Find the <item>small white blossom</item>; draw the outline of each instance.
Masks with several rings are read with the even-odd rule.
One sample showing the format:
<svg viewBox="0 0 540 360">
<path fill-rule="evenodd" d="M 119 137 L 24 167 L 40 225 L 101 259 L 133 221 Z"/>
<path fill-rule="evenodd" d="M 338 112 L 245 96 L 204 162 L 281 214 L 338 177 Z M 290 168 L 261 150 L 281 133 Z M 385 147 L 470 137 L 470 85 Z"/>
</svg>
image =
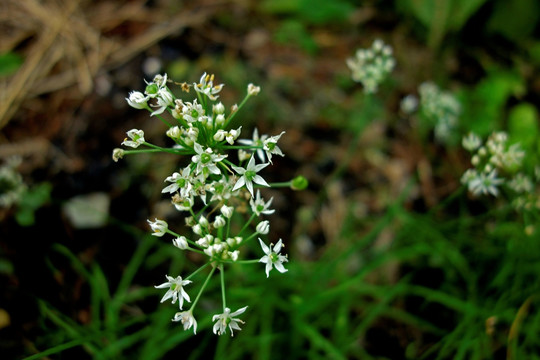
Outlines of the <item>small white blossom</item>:
<svg viewBox="0 0 540 360">
<path fill-rule="evenodd" d="M 123 158 L 124 154 L 124 149 L 119 148 L 115 148 L 113 151 L 113 153 L 112 157 L 115 162 L 118 162 L 118 160 Z"/>
<path fill-rule="evenodd" d="M 284 155 L 281 150 L 277 145 L 277 143 L 280 138 L 285 132 L 284 130 L 281 134 L 274 136 L 270 137 L 267 139 L 263 141 L 263 149 L 266 153 L 269 162 L 272 163 L 272 154 L 275 154 L 283 157 Z"/>
<path fill-rule="evenodd" d="M 261 137 L 259 137 L 258 129 L 256 127 L 253 132 L 252 139 L 250 140 L 248 139 L 244 139 L 238 140 L 239 143 L 250 146 L 257 147 L 256 151 L 258 156 L 261 161 L 264 161 L 265 159 L 263 147 L 263 143 L 266 139 L 268 135 L 264 135 Z M 248 158 L 244 158 L 243 160 L 244 160 Z"/>
<path fill-rule="evenodd" d="M 168 281 L 162 284 L 154 287 L 160 289 L 165 288 L 169 288 L 161 300 L 163 302 L 171 298 L 173 305 L 179 299 L 179 307 L 182 311 L 183 303 L 184 299 L 190 303 L 190 298 L 183 288 L 183 286 L 190 284 L 193 281 L 187 280 L 183 280 L 181 276 L 174 278 L 172 276 L 166 275 Z"/>
<path fill-rule="evenodd" d="M 149 98 L 149 97 L 145 95 L 138 91 L 134 91 L 129 93 L 129 98 L 126 98 L 126 100 L 130 106 L 136 109 L 143 109 L 148 107 L 147 103 Z"/>
<path fill-rule="evenodd" d="M 127 140 L 127 137 L 122 143 L 122 145 L 128 146 L 133 148 L 137 148 L 138 147 L 145 142 L 144 134 L 144 130 L 132 129 L 127 132 L 127 134 L 128 138 L 132 140 Z"/>
<path fill-rule="evenodd" d="M 497 196 L 499 192 L 497 186 L 503 183 L 504 181 L 503 179 L 497 178 L 497 170 L 493 170 L 488 174 L 482 172 L 478 174 L 477 177 L 469 181 L 468 186 L 469 190 L 475 195 L 482 194 L 492 194 L 493 196 Z"/>
<path fill-rule="evenodd" d="M 172 126 L 174 127 L 170 127 L 166 132 L 166 135 L 172 139 L 179 139 L 181 136 L 183 132 L 183 129 L 177 126 Z"/>
<path fill-rule="evenodd" d="M 276 210 L 270 209 L 271 204 L 273 200 L 273 196 L 268 202 L 266 202 L 261 198 L 259 189 L 257 191 L 255 199 L 251 198 L 250 201 L 250 205 L 253 212 L 254 213 L 258 216 L 262 214 L 268 215 L 273 214 Z"/>
<path fill-rule="evenodd" d="M 172 320 L 172 321 L 176 322 L 180 321 L 182 323 L 184 330 L 187 330 L 193 327 L 194 333 L 196 335 L 197 323 L 192 313 L 192 312 L 191 308 L 189 311 L 177 312 Z"/>
<path fill-rule="evenodd" d="M 227 157 L 227 155 L 222 155 L 214 154 L 211 148 L 204 150 L 200 144 L 196 143 L 194 145 L 194 149 L 196 153 L 192 158 L 192 162 L 196 164 L 196 174 L 204 173 L 206 177 L 208 171 L 213 174 L 217 175 L 221 174 L 220 169 L 215 165 Z"/>
<path fill-rule="evenodd" d="M 186 122 L 191 123 L 199 121 L 204 117 L 205 117 L 205 113 L 202 105 L 198 103 L 197 99 L 194 99 L 193 102 L 187 102 L 183 103 L 181 115 Z"/>
<path fill-rule="evenodd" d="M 259 261 L 266 264 L 265 270 L 268 278 L 269 277 L 269 273 L 274 266 L 279 272 L 283 273 L 289 270 L 284 268 L 283 263 L 288 261 L 288 257 L 280 254 L 282 243 L 281 238 L 272 249 L 272 244 L 268 247 L 259 237 L 259 241 L 262 249 L 265 254 Z"/>
<path fill-rule="evenodd" d="M 217 95 L 222 89 L 224 85 L 222 84 L 213 86 L 214 75 L 207 75 L 205 72 L 201 77 L 198 83 L 193 84 L 194 88 L 196 91 L 205 95 L 211 100 L 217 100 L 218 96 Z"/>
<path fill-rule="evenodd" d="M 172 240 L 174 246 L 182 250 L 186 250 L 189 247 L 187 239 L 185 236 L 181 236 Z"/>
<path fill-rule="evenodd" d="M 257 233 L 264 234 L 268 234 L 270 229 L 269 221 L 267 220 L 263 220 L 265 221 L 261 221 L 258 225 L 257 223 L 256 229 Z"/>
<path fill-rule="evenodd" d="M 237 330 L 240 331 L 239 323 L 244 324 L 245 322 L 239 319 L 235 318 L 237 316 L 245 312 L 248 306 L 245 306 L 232 313 L 229 308 L 225 308 L 223 314 L 217 314 L 212 317 L 212 321 L 216 322 L 213 327 L 214 334 L 221 335 L 226 332 L 227 325 L 231 332 L 231 336 L 233 336 L 233 330 Z"/>
<path fill-rule="evenodd" d="M 242 129 L 241 125 L 238 129 L 232 129 L 226 134 L 225 139 L 230 145 L 233 145 L 235 140 L 238 138 L 241 132 L 241 127 Z"/>
<path fill-rule="evenodd" d="M 225 205 L 224 205 L 220 208 L 220 212 L 227 218 L 230 219 L 232 216 L 234 211 L 234 207 Z"/>
<path fill-rule="evenodd" d="M 220 115 L 224 114 L 225 109 L 224 105 L 220 102 L 218 103 L 213 105 L 213 112 L 216 114 Z"/>
<path fill-rule="evenodd" d="M 482 142 L 480 138 L 475 134 L 471 132 L 465 137 L 463 137 L 462 141 L 462 145 L 465 149 L 469 151 L 473 151 L 479 148 L 482 144 Z"/>
<path fill-rule="evenodd" d="M 254 84 L 250 83 L 249 85 L 248 83 L 247 91 L 250 96 L 254 96 L 258 94 L 259 94 L 260 90 L 261 90 L 259 86 L 255 86 Z"/>
<path fill-rule="evenodd" d="M 250 159 L 246 168 L 239 167 L 231 165 L 236 172 L 241 175 L 234 187 L 232 191 L 239 189 L 245 185 L 253 198 L 253 183 L 268 187 L 270 186 L 261 176 L 256 173 L 263 169 L 270 164 L 268 163 L 255 165 L 254 155 Z"/>
<path fill-rule="evenodd" d="M 393 69 L 395 66 L 395 60 L 392 55 L 392 49 L 389 45 L 385 45 L 383 41 L 378 39 L 373 42 L 371 48 L 365 49 L 359 49 L 356 51 L 355 56 L 346 60 L 346 64 L 350 69 L 352 73 L 351 77 L 354 81 L 359 82 L 364 86 L 364 91 L 367 93 L 375 93 L 377 90 L 379 85 Z"/>
<path fill-rule="evenodd" d="M 171 184 L 165 187 L 162 191 L 162 193 L 172 193 L 180 189 L 180 193 L 182 197 L 190 196 L 192 185 L 189 179 L 191 179 L 190 174 L 191 170 L 189 166 L 183 169 L 181 174 L 177 172 L 173 173 L 172 175 L 167 177 L 164 181 L 166 182 L 170 182 Z"/>
<path fill-rule="evenodd" d="M 216 216 L 213 223 L 213 227 L 217 229 L 218 228 L 220 228 L 226 225 L 226 221 L 224 217 L 221 215 L 217 215 L 219 216 Z"/>
<path fill-rule="evenodd" d="M 226 133 L 226 131 L 222 129 L 220 129 L 214 134 L 213 139 L 216 141 L 220 142 L 224 140 Z"/>
<path fill-rule="evenodd" d="M 403 113 L 407 115 L 413 114 L 417 109 L 418 107 L 418 99 L 415 95 L 409 94 L 402 99 L 400 103 L 400 108 Z"/>
<path fill-rule="evenodd" d="M 514 191 L 519 193 L 523 193 L 527 194 L 532 192 L 534 188 L 532 181 L 529 177 L 522 173 L 518 173 L 508 182 L 508 186 Z"/>
<path fill-rule="evenodd" d="M 173 198 L 172 202 L 175 207 L 178 211 L 190 211 L 192 208 L 194 204 L 194 199 L 192 195 L 190 194 L 189 196 L 183 197 L 177 195 L 179 194 L 176 194 Z"/>
<path fill-rule="evenodd" d="M 164 112 L 168 107 L 172 107 L 175 105 L 175 101 L 174 97 L 170 91 L 166 88 L 163 88 L 158 91 L 157 98 L 157 105 L 153 106 L 158 108 L 156 109 L 158 110 L 153 111 L 150 116 L 152 116 L 160 114 Z"/>
<path fill-rule="evenodd" d="M 167 79 L 167 74 L 161 75 L 159 74 L 154 77 L 153 81 L 149 83 L 147 81 L 147 87 L 146 85 L 145 93 L 148 97 L 152 98 L 156 98 L 157 97 L 160 90 L 166 87 Z"/>
<path fill-rule="evenodd" d="M 168 223 L 162 220 L 158 220 L 156 217 L 155 221 L 153 221 L 147 220 L 150 225 L 153 232 L 152 235 L 154 236 L 161 237 L 166 233 L 168 229 Z"/>
</svg>

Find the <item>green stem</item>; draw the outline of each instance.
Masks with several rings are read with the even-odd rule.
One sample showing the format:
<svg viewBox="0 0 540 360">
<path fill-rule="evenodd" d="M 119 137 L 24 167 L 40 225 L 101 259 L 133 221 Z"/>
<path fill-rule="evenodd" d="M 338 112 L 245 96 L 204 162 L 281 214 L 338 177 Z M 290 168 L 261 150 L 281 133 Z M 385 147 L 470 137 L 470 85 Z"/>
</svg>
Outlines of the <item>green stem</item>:
<svg viewBox="0 0 540 360">
<path fill-rule="evenodd" d="M 251 96 L 249 93 L 248 93 L 237 108 L 236 111 L 232 112 L 226 120 L 225 123 L 224 128 L 227 128 L 230 123 L 233 119 L 234 117 L 240 110 Z"/>
<path fill-rule="evenodd" d="M 224 270 L 223 263 L 220 263 L 219 268 L 220 266 L 220 273 L 221 285 L 222 295 L 223 309 L 225 312 L 226 305 L 225 286 Z"/>
<path fill-rule="evenodd" d="M 165 152 L 180 155 L 191 155 L 195 153 L 191 151 L 187 152 L 186 151 L 181 149 L 163 148 L 153 144 L 146 142 L 143 143 L 143 144 L 154 149 L 154 151 L 142 150 L 135 150 L 130 152 Z"/>
<path fill-rule="evenodd" d="M 270 187 L 274 188 L 289 187 L 291 186 L 292 181 L 286 181 L 288 182 L 283 182 L 269 183 Z"/>
<path fill-rule="evenodd" d="M 194 308 L 198 302 L 203 292 L 206 287 L 216 268 L 214 266 L 212 269 L 205 280 L 194 301 L 190 309 L 190 310 L 194 309 Z M 209 264 L 211 263 L 207 263 L 205 266 Z"/>
<path fill-rule="evenodd" d="M 242 228 L 238 233 L 239 235 L 243 234 L 241 233 L 246 230 L 246 229 L 256 216 L 257 215 L 253 213 L 250 218 L 245 224 Z"/>
</svg>

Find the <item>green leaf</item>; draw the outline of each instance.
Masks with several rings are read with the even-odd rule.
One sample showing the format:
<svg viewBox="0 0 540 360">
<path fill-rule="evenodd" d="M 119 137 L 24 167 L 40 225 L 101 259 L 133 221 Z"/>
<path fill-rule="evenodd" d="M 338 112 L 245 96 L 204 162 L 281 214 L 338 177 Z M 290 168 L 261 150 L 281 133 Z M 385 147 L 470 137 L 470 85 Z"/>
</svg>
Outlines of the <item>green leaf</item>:
<svg viewBox="0 0 540 360">
<path fill-rule="evenodd" d="M 429 45 L 434 48 L 438 47 L 446 34 L 451 31 L 459 31 L 472 16 L 487 0 L 440 0 L 436 1 L 430 0 L 402 0 L 398 2 L 398 9 L 413 16 L 428 29 L 428 36 L 427 40 Z"/>
<path fill-rule="evenodd" d="M 496 2 L 493 14 L 487 25 L 487 29 L 493 32 L 501 34 L 511 40 L 520 41 L 524 37 L 531 35 L 538 23 L 540 12 L 540 2 L 537 0 L 517 0 L 507 1 L 505 0 Z"/>
<path fill-rule="evenodd" d="M 538 140 L 540 134 L 538 113 L 533 105 L 528 103 L 523 103 L 518 105 L 517 105 L 511 109 L 508 120 L 508 129 L 510 140 L 513 142 L 519 142 L 521 146 L 526 152 L 527 155 L 534 155 L 532 156 L 526 156 L 526 161 L 532 168 L 536 163 L 535 153 L 540 155 L 540 145 Z"/>
<path fill-rule="evenodd" d="M 313 53 L 317 51 L 318 47 L 316 43 L 302 23 L 296 20 L 285 20 L 281 25 L 276 31 L 274 35 L 274 39 L 278 42 L 284 44 L 295 44 L 299 46 L 305 50 L 309 53 Z"/>
<path fill-rule="evenodd" d="M 523 93 L 524 89 L 523 79 L 516 73 L 497 69 L 489 72 L 488 76 L 473 89 L 464 92 L 460 95 L 460 99 L 464 105 L 464 110 L 461 123 L 465 126 L 465 132 L 472 131 L 481 136 L 487 136 L 494 130 L 502 127 L 502 122 L 506 103 L 511 96 L 517 96 Z"/>
<path fill-rule="evenodd" d="M 324 0 L 301 0 L 300 5 L 300 15 L 307 21 L 313 24 L 319 24 L 340 23 L 346 20 L 349 15 L 355 8 L 348 2 L 341 0 L 334 0 L 330 1 Z"/>
<path fill-rule="evenodd" d="M 15 218 L 19 225 L 24 226 L 30 226 L 34 224 L 35 221 L 34 212 L 50 200 L 50 194 L 52 190 L 52 185 L 46 182 L 37 185 L 25 192 L 22 196 L 18 206 Z"/>
<path fill-rule="evenodd" d="M 0 77 L 8 76 L 13 74 L 19 69 L 23 62 L 23 58 L 17 54 L 12 52 L 7 52 L 9 53 L 0 54 Z"/>
</svg>

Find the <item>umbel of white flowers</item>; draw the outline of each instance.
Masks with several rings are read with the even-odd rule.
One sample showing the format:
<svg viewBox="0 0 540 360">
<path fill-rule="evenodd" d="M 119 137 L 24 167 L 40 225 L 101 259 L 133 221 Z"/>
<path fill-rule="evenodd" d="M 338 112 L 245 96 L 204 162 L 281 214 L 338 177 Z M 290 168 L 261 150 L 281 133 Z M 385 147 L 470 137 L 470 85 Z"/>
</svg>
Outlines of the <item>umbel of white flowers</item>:
<svg viewBox="0 0 540 360">
<path fill-rule="evenodd" d="M 273 186 L 264 179 L 263 172 L 272 164 L 273 156 L 285 156 L 277 143 L 285 132 L 272 136 L 265 134 L 259 136 L 258 129 L 254 129 L 251 139 L 241 139 L 242 126 L 235 124 L 237 114 L 249 98 L 260 93 L 260 87 L 249 83 L 244 100 L 228 110 L 218 99 L 224 84 L 214 84 L 215 76 L 204 73 L 196 84 L 181 83 L 180 88 L 183 94 L 195 89 L 195 98 L 188 101 L 177 96 L 168 86 L 174 84 L 166 74 L 156 75 L 143 92 L 132 91 L 126 99 L 131 107 L 148 112 L 167 126 L 165 133 L 172 145 L 164 148 L 148 141 L 142 129 L 131 129 L 122 143 L 126 148 L 113 149 L 113 159 L 117 161 L 129 155 L 140 153 L 166 153 L 178 155 L 180 167 L 166 177 L 161 192 L 170 196 L 172 204 L 176 210 L 185 213 L 185 224 L 191 235 L 185 232 L 178 233 L 171 229 L 166 221 L 161 219 L 147 220 L 154 237 L 170 237 L 173 247 L 181 251 L 190 251 L 206 256 L 206 262 L 188 276 L 165 274 L 167 281 L 155 287 L 166 291 L 160 302 L 171 300 L 173 304 L 177 302 L 181 311 L 176 313 L 172 320 L 183 325 L 184 330 L 192 329 L 196 334 L 197 324 L 194 314 L 197 304 L 214 273 L 219 271 L 222 290 L 222 313 L 213 316 L 213 332 L 218 335 L 241 330 L 240 325 L 245 323 L 237 317 L 246 311 L 247 305 L 232 313 L 226 302 L 225 275 L 226 266 L 232 262 L 250 267 L 263 262 L 266 278 L 274 268 L 282 274 L 288 270 L 283 266 L 288 260 L 287 255 L 282 255 L 283 241 L 268 245 L 260 236 L 270 235 L 270 222 L 259 218 L 273 214 L 275 210 L 271 208 L 273 197 L 265 201 L 259 189 Z M 257 259 L 242 259 L 241 246 L 256 239 L 259 241 L 261 257 Z M 303 190 L 307 185 L 307 180 L 300 176 L 288 182 L 275 184 L 275 186 L 289 186 L 295 190 Z M 193 300 L 185 288 L 199 288 Z M 206 277 L 201 282 L 196 279 L 206 272 Z M 240 227 L 230 225 L 233 221 L 240 222 Z M 183 310 L 185 303 L 191 304 L 189 310 Z"/>
</svg>

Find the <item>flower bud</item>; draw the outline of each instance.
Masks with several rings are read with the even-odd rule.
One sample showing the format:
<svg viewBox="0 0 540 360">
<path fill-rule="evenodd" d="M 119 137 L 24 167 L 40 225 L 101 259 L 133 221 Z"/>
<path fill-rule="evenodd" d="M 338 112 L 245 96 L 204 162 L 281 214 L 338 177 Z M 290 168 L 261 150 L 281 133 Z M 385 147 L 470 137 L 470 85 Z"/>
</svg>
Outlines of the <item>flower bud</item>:
<svg viewBox="0 0 540 360">
<path fill-rule="evenodd" d="M 113 154 L 112 157 L 115 162 L 118 162 L 118 160 L 123 158 L 124 154 L 124 150 L 120 148 L 116 148 L 113 150 Z"/>
<path fill-rule="evenodd" d="M 182 250 L 183 250 L 187 249 L 189 245 L 188 244 L 186 237 L 182 236 L 179 237 L 173 240 L 173 245 L 177 247 Z"/>
<path fill-rule="evenodd" d="M 226 225 L 226 221 L 224 217 L 221 215 L 217 215 L 213 223 L 214 228 L 220 228 Z"/>
<path fill-rule="evenodd" d="M 260 87 L 258 86 L 256 86 L 250 83 L 249 85 L 248 83 L 247 91 L 250 96 L 254 96 L 258 94 L 260 91 Z"/>
<path fill-rule="evenodd" d="M 259 223 L 256 228 L 256 231 L 261 234 L 268 234 L 270 229 L 269 221 L 268 220 L 264 220 Z"/>
<path fill-rule="evenodd" d="M 233 207 L 230 207 L 226 205 L 223 205 L 220 210 L 223 215 L 227 218 L 230 219 L 232 216 L 234 209 Z"/>
</svg>

